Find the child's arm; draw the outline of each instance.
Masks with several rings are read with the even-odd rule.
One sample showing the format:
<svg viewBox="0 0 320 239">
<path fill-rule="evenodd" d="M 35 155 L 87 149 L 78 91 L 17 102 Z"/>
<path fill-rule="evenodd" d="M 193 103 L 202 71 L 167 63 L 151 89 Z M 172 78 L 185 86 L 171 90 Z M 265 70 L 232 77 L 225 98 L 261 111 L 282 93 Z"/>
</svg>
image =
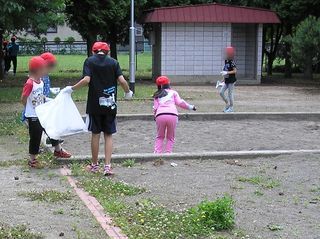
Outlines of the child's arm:
<svg viewBox="0 0 320 239">
<path fill-rule="evenodd" d="M 21 102 L 24 107 L 26 107 L 27 100 L 28 96 L 26 96 L 22 95 L 21 98 Z"/>
<path fill-rule="evenodd" d="M 193 105 L 188 104 L 188 103 L 181 98 L 177 92 L 175 92 L 174 95 L 174 100 L 176 105 L 184 109 L 192 110 L 196 110 L 195 106 Z"/>
<path fill-rule="evenodd" d="M 121 76 L 119 76 L 117 80 L 120 85 L 124 91 L 124 92 L 128 93 L 130 91 L 129 86 L 127 82 L 123 76 L 122 74 Z"/>
<path fill-rule="evenodd" d="M 86 76 L 77 83 L 75 85 L 71 87 L 73 91 L 74 90 L 77 90 L 83 87 L 88 85 L 90 82 L 91 78 L 88 76 Z"/>
<path fill-rule="evenodd" d="M 228 71 L 228 74 L 236 74 L 237 73 L 237 69 L 234 67 L 232 71 Z"/>
<path fill-rule="evenodd" d="M 154 99 L 153 111 L 154 117 L 156 115 L 158 107 L 159 107 L 159 103 L 158 99 Z"/>
<path fill-rule="evenodd" d="M 22 103 L 24 107 L 26 107 L 27 99 L 31 93 L 33 86 L 33 85 L 32 81 L 28 80 L 24 85 L 21 97 L 21 103 Z"/>
</svg>

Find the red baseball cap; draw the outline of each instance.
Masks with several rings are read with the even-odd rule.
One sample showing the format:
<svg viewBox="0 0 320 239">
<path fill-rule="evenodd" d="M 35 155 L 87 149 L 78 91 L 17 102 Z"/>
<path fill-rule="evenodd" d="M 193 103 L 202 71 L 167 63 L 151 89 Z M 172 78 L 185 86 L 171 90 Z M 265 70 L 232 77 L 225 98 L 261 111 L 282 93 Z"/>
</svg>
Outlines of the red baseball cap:
<svg viewBox="0 0 320 239">
<path fill-rule="evenodd" d="M 92 52 L 96 53 L 97 52 L 102 51 L 106 51 L 104 52 L 110 51 L 110 47 L 109 46 L 106 42 L 102 42 L 98 41 L 99 42 L 95 42 L 92 47 Z"/>
<path fill-rule="evenodd" d="M 39 56 L 34 56 L 36 57 L 32 57 L 29 61 L 29 70 L 32 71 L 38 70 L 46 66 L 46 62 L 43 58 Z"/>
<path fill-rule="evenodd" d="M 227 56 L 230 57 L 234 57 L 235 51 L 234 47 L 230 46 L 228 47 L 226 47 L 225 50 Z"/>
<path fill-rule="evenodd" d="M 166 76 L 159 76 L 156 80 L 157 87 L 158 86 L 166 85 L 170 84 L 170 81 L 168 77 Z"/>
<path fill-rule="evenodd" d="M 42 54 L 39 56 L 47 62 L 47 64 L 56 64 L 57 62 L 56 58 L 53 54 L 49 52 L 46 52 Z"/>
</svg>

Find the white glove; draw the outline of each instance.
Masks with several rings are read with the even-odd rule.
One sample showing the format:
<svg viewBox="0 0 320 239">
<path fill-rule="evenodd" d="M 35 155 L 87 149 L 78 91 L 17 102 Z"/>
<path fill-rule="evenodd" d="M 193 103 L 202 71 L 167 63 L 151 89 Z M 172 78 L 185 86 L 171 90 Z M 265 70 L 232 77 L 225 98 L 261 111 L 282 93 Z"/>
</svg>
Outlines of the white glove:
<svg viewBox="0 0 320 239">
<path fill-rule="evenodd" d="M 124 98 L 128 100 L 132 99 L 133 95 L 133 93 L 130 89 L 129 92 L 124 94 Z"/>
<path fill-rule="evenodd" d="M 229 75 L 228 74 L 228 72 L 226 71 L 222 71 L 219 73 L 223 76 Z"/>
<path fill-rule="evenodd" d="M 47 97 L 45 98 L 45 102 L 48 102 L 53 100 L 53 98 Z"/>
<path fill-rule="evenodd" d="M 189 105 L 189 110 L 191 110 L 196 111 L 196 107 L 193 105 Z"/>
<path fill-rule="evenodd" d="M 72 86 L 68 86 L 66 87 L 60 91 L 63 93 L 72 94 L 73 91 Z"/>
</svg>

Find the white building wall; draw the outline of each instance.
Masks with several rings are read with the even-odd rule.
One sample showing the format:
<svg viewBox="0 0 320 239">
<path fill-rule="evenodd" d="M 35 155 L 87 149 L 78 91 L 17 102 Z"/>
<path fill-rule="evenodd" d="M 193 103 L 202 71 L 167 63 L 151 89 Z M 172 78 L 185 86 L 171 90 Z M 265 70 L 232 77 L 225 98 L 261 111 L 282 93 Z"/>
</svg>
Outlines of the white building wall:
<svg viewBox="0 0 320 239">
<path fill-rule="evenodd" d="M 231 24 L 196 23 L 162 23 L 161 40 L 161 74 L 170 76 L 174 78 L 174 76 L 188 76 L 195 81 L 201 77 L 203 82 L 203 77 L 208 77 L 208 82 L 213 80 L 211 76 L 218 75 L 222 68 L 224 59 L 223 56 L 223 49 L 227 46 L 231 44 Z M 176 77 L 176 81 L 180 80 Z"/>
</svg>

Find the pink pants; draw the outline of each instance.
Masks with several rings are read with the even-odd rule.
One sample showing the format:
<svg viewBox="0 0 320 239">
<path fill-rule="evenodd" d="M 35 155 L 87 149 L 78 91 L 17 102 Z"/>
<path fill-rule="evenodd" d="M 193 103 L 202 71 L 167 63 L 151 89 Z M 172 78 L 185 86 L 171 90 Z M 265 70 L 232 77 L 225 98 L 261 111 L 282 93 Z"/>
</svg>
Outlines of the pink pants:
<svg viewBox="0 0 320 239">
<path fill-rule="evenodd" d="M 158 153 L 159 154 L 163 153 L 164 145 L 164 141 L 166 137 L 166 141 L 167 139 L 165 150 L 166 153 L 172 153 L 173 147 L 175 140 L 175 132 L 178 121 L 178 117 L 174 115 L 161 115 L 156 118 L 157 131 L 157 135 L 155 140 L 154 153 Z"/>
</svg>

